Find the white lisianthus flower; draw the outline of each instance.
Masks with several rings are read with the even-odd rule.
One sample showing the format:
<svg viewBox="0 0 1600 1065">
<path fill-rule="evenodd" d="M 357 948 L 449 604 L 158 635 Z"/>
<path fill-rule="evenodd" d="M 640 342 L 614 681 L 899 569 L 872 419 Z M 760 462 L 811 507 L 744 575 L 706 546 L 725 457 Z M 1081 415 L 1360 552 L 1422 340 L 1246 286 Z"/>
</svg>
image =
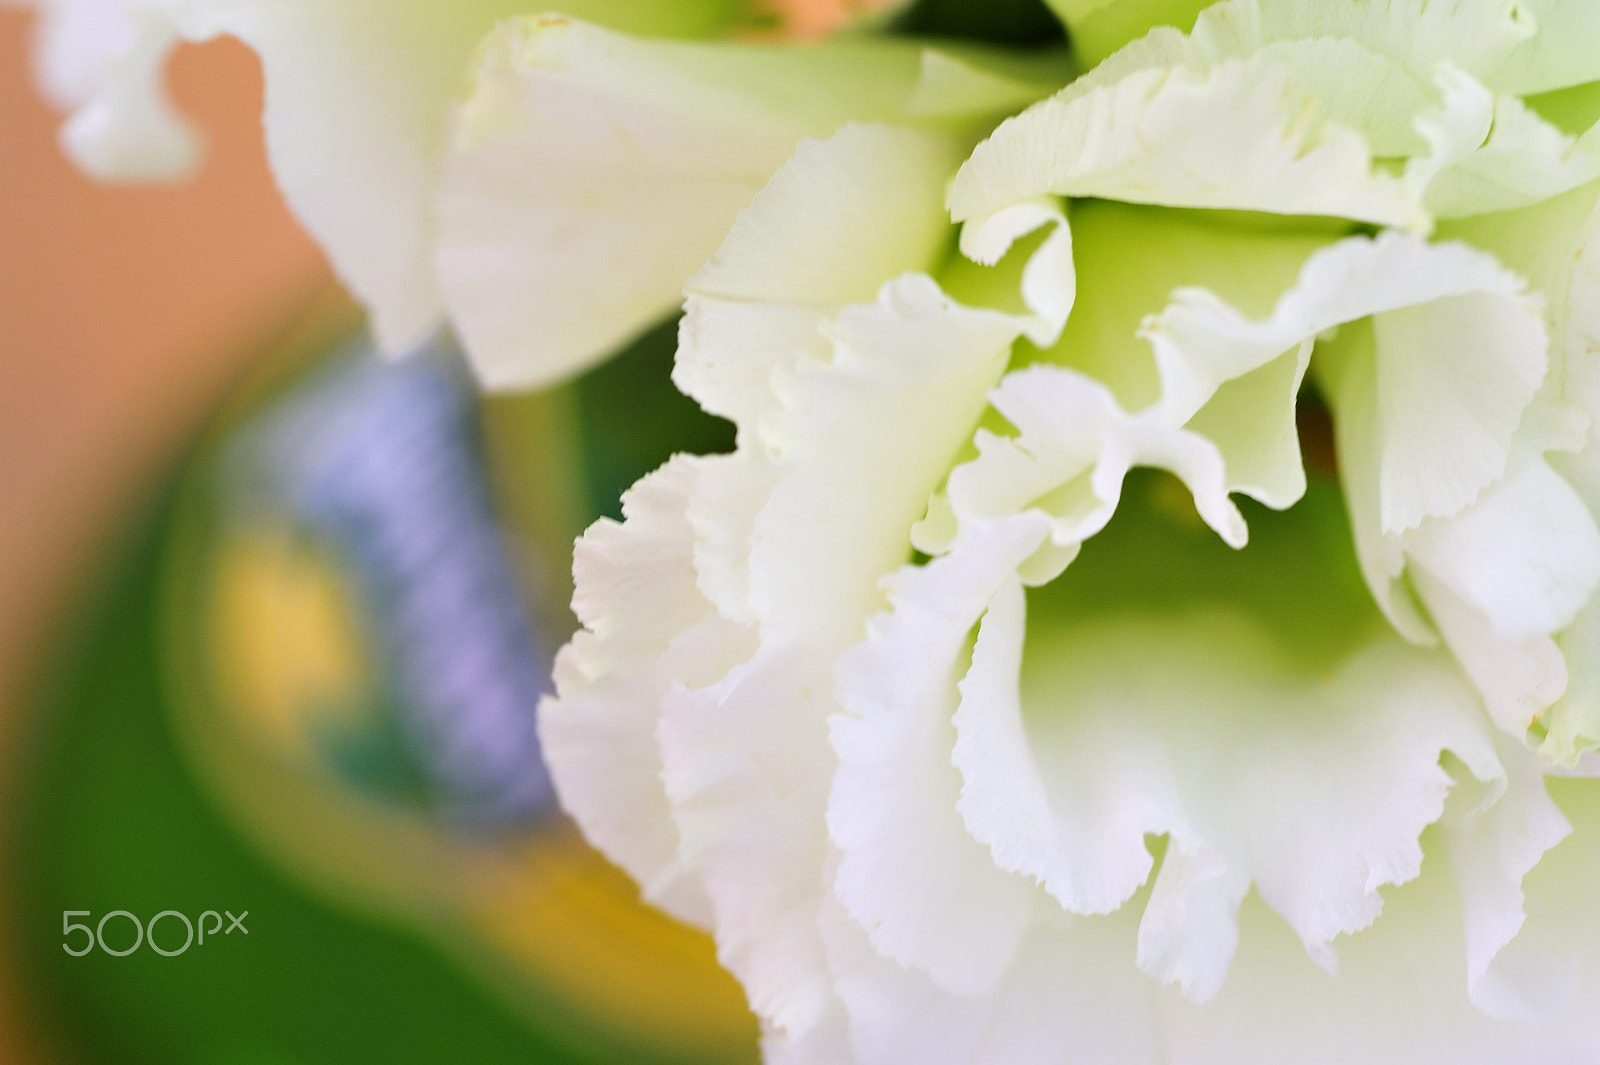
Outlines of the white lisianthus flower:
<svg viewBox="0 0 1600 1065">
<path fill-rule="evenodd" d="M 199 160 L 199 138 L 166 97 L 160 75 L 175 42 L 236 35 L 260 55 L 267 89 L 264 121 L 269 159 L 288 202 L 369 313 L 380 345 L 393 353 L 408 349 L 448 318 L 490 387 L 532 387 L 581 371 L 675 308 L 684 281 L 716 246 L 735 216 L 805 136 L 826 136 L 848 120 L 898 118 L 948 125 L 1013 109 L 1061 85 L 1058 67 L 987 69 L 984 57 L 871 38 L 796 47 L 775 43 L 687 43 L 746 31 L 772 13 L 754 0 L 574 0 L 557 16 L 520 0 L 38 0 L 41 16 L 38 61 L 41 86 L 70 116 L 61 135 L 68 152 L 87 172 L 110 180 L 182 177 Z M 879 4 L 777 4 L 799 34 L 814 35 Z"/>
<path fill-rule="evenodd" d="M 1158 27 L 970 149 L 960 134 L 877 121 L 800 145 L 689 284 L 675 380 L 703 406 L 738 425 L 734 453 L 673 459 L 625 497 L 624 522 L 600 521 L 577 546 L 575 608 L 585 628 L 562 653 L 541 730 L 559 792 L 583 830 L 666 910 L 709 929 L 761 1020 L 770 1063 L 1586 1063 L 1600 1060 L 1600 780 L 1600 444 L 1600 5 L 1558 0 L 1224 0 L 1180 30 Z M 1108 17 L 1117 2 L 1060 0 L 1066 19 Z M 1128 0 L 1119 27 L 1160 5 Z"/>
</svg>

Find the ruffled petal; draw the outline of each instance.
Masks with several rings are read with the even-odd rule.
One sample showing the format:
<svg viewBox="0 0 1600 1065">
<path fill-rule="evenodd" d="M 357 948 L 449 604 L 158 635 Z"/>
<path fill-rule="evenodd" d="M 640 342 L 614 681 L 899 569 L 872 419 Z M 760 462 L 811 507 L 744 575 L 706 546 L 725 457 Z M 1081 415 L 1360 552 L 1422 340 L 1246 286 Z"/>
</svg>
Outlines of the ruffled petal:
<svg viewBox="0 0 1600 1065">
<path fill-rule="evenodd" d="M 1372 631 L 1372 618 L 1354 626 L 1333 620 L 1330 602 L 1315 607 L 1329 616 L 1297 624 L 1345 626 L 1337 640 L 1326 632 L 1313 650 L 1284 629 L 1285 617 L 1265 625 L 1239 604 L 1254 601 L 1244 589 L 1185 600 L 1181 587 L 1207 578 L 1226 588 L 1227 574 L 1192 575 L 1219 559 L 1131 563 L 1158 547 L 1126 545 L 1139 535 L 1124 525 L 1091 542 L 1064 577 L 1044 590 L 1049 606 L 1030 611 L 1027 657 L 1015 591 L 998 595 L 984 617 L 957 713 L 955 759 L 965 782 L 960 809 L 974 835 L 990 846 L 999 866 L 1037 879 L 1069 912 L 1108 913 L 1132 897 L 1154 867 L 1145 836 L 1167 833 L 1177 862 L 1158 879 L 1141 934 L 1141 964 L 1202 998 L 1217 991 L 1233 951 L 1232 914 L 1249 883 L 1294 927 L 1315 959 L 1332 965 L 1331 939 L 1367 926 L 1382 906 L 1377 887 L 1414 878 L 1422 858 L 1417 836 L 1442 814 L 1450 781 L 1437 762 L 1450 750 L 1481 780 L 1496 779 L 1500 770 L 1476 699 L 1438 654 L 1414 650 Z M 1276 551 L 1316 551 L 1323 536 L 1306 537 L 1304 504 L 1275 522 L 1289 523 L 1227 568 L 1271 566 Z M 1300 569 L 1296 577 L 1353 594 L 1349 579 Z M 1121 566 L 1096 553 L 1103 538 L 1117 545 Z M 1177 599 L 1166 611 L 1132 605 L 1154 597 Z M 1180 541 L 1159 548 L 1170 558 L 1181 556 Z M 1349 609 L 1361 611 L 1358 585 Z"/>
<path fill-rule="evenodd" d="M 1104 198 L 1171 206 L 1239 209 L 1288 214 L 1324 215 L 1422 229 L 1427 221 L 1406 182 L 1374 170 L 1372 152 L 1359 133 L 1335 121 L 1306 117 L 1316 112 L 1313 98 L 1297 84 L 1292 68 L 1268 54 L 1224 62 L 1203 73 L 1182 67 L 1139 70 L 1109 85 L 1076 96 L 1070 88 L 1005 122 L 981 145 L 958 174 L 948 202 L 957 222 L 978 218 L 1043 194 Z"/>
<path fill-rule="evenodd" d="M 838 759 L 828 810 L 829 836 L 841 854 L 833 884 L 837 899 L 884 958 L 927 974 L 940 986 L 958 994 L 986 993 L 1011 966 L 1018 941 L 1031 920 L 1032 884 L 998 868 L 955 815 L 962 782 L 950 759 L 956 681 L 968 630 L 951 619 L 978 615 L 1001 574 L 1014 571 L 1045 541 L 1050 525 L 1039 515 L 1024 515 L 991 529 L 993 551 L 966 556 L 977 565 L 935 563 L 923 581 L 915 570 L 904 571 L 886 585 L 893 612 L 873 621 L 866 642 L 841 657 L 836 672 L 840 710 L 830 720 L 831 742 Z"/>
<path fill-rule="evenodd" d="M 1002 438 L 982 429 L 976 436 L 979 457 L 956 468 L 949 477 L 948 496 L 958 518 L 966 522 L 1002 517 L 1033 505 L 1052 519 L 1052 538 L 1058 546 L 1077 545 L 1100 531 L 1116 510 L 1125 477 L 1136 465 L 1170 469 L 1191 490 L 1201 517 L 1230 545 L 1242 548 L 1247 537 L 1243 518 L 1230 500 L 1223 456 L 1208 439 L 1170 423 L 1159 410 L 1130 415 L 1121 409 L 1108 389 L 1084 375 L 1058 367 L 1035 366 L 1009 374 L 991 396 L 992 407 L 1019 429 L 1016 438 Z"/>
<path fill-rule="evenodd" d="M 1446 816 L 1445 849 L 1462 899 L 1468 992 L 1472 1002 L 1492 1018 L 1539 1022 L 1554 1019 L 1571 1006 L 1571 987 L 1562 987 L 1570 958 L 1539 956 L 1522 943 L 1520 951 L 1506 952 L 1526 921 L 1524 880 L 1548 852 L 1566 839 L 1573 829 L 1546 791 L 1541 764 L 1533 754 L 1502 738 L 1497 744 L 1504 773 L 1476 803 L 1467 798 L 1463 809 Z"/>
<path fill-rule="evenodd" d="M 1344 241 L 1309 263 L 1291 306 L 1311 303 L 1316 309 L 1302 319 L 1318 328 L 1306 336 L 1371 315 L 1370 334 L 1354 328 L 1346 342 L 1366 350 L 1345 360 L 1337 371 L 1334 406 L 1352 428 L 1340 436 L 1357 442 L 1340 456 L 1352 496 L 1360 485 L 1377 488 L 1375 514 L 1383 535 L 1398 535 L 1428 519 L 1457 513 L 1506 472 L 1515 432 L 1547 372 L 1547 337 L 1540 300 L 1525 293 L 1524 283 L 1489 256 L 1457 244 L 1429 244 L 1398 233 Z M 1377 467 L 1351 473 L 1351 466 Z"/>
<path fill-rule="evenodd" d="M 1001 370 L 1017 327 L 1008 317 L 956 307 L 925 276 L 909 275 L 887 286 L 877 304 L 847 307 L 830 326 L 832 362 L 774 371 L 784 409 L 758 440 L 772 466 L 746 549 L 749 608 L 761 631 L 758 652 L 713 685 L 680 692 L 666 702 L 659 730 L 668 788 L 688 859 L 700 870 L 713 903 L 721 957 L 745 984 L 754 1009 L 795 1038 L 821 1022 L 830 994 L 815 925 L 826 845 L 823 817 L 834 758 L 826 736 L 833 662 L 881 601 L 876 581 L 907 553 L 910 526 L 981 410 L 985 391 Z"/>
<path fill-rule="evenodd" d="M 1433 155 L 1413 167 L 1414 180 L 1425 183 L 1425 204 L 1436 218 L 1453 218 L 1507 211 L 1536 204 L 1594 181 L 1600 174 L 1600 125 L 1578 138 L 1567 134 L 1543 118 L 1514 96 L 1494 96 L 1487 88 L 1459 71 L 1444 69 L 1438 76 L 1444 99 L 1437 110 L 1419 118 L 1420 127 L 1431 132 Z"/>
<path fill-rule="evenodd" d="M 558 697 L 544 699 L 539 712 L 540 740 L 562 803 L 592 843 L 639 882 L 646 898 L 682 918 L 706 926 L 710 914 L 698 881 L 686 873 L 679 859 L 679 840 L 662 785 L 661 757 L 654 737 L 660 703 L 677 679 L 668 654 L 673 641 L 714 616 L 695 585 L 692 532 L 684 512 L 695 483 L 695 460 L 680 457 L 639 483 L 623 497 L 624 523 L 601 519 L 577 544 L 573 566 L 578 593 L 573 606 L 585 628 L 558 655 L 555 672 Z M 738 634 L 724 627 L 725 639 Z"/>
</svg>

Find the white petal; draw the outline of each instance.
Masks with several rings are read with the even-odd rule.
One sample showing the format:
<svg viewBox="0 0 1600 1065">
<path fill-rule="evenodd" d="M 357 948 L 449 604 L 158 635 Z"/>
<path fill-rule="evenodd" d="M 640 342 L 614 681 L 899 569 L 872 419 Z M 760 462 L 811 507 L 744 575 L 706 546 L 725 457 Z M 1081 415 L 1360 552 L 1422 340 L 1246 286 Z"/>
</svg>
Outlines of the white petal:
<svg viewBox="0 0 1600 1065">
<path fill-rule="evenodd" d="M 1504 732 L 1519 737 L 1532 729 L 1549 706 L 1561 697 L 1569 684 L 1567 666 L 1558 644 L 1547 634 L 1538 634 L 1511 641 L 1497 636 L 1482 611 L 1467 604 L 1444 583 L 1432 577 L 1425 569 L 1412 572 L 1412 582 L 1448 647 L 1482 695 L 1489 715 Z"/>
<path fill-rule="evenodd" d="M 194 171 L 202 152 L 200 136 L 191 123 L 176 111 L 166 92 L 163 66 L 178 33 L 163 3 L 143 0 L 42 0 L 39 10 L 34 58 L 40 87 L 57 107 L 73 113 L 60 132 L 63 147 L 80 169 L 102 180 L 157 181 L 181 179 Z"/>
<path fill-rule="evenodd" d="M 1116 509 L 1126 474 L 1137 465 L 1174 471 L 1191 492 L 1202 517 L 1231 545 L 1241 547 L 1247 538 L 1243 520 L 1230 499 L 1222 456 L 1207 439 L 1172 424 L 1157 411 L 1131 415 L 1122 410 L 1108 389 L 1084 375 L 1057 367 L 1038 365 L 1009 374 L 991 396 L 991 405 L 1020 431 L 1015 439 L 999 438 L 987 432 L 978 433 L 979 456 L 951 471 L 948 496 L 958 516 L 967 520 L 1000 517 L 1034 505 L 1055 518 L 1054 540 L 1059 545 L 1082 542 L 1102 529 Z"/>
<path fill-rule="evenodd" d="M 196 40 L 232 33 L 261 56 L 266 95 L 264 121 L 269 158 L 279 185 L 297 216 L 328 253 L 334 268 L 367 307 L 381 345 L 390 352 L 400 352 L 423 338 L 440 321 L 441 305 L 432 267 L 434 189 L 447 112 L 475 44 L 498 20 L 518 10 L 517 0 L 439 0 L 398 5 L 377 0 L 173 0 L 185 35 Z"/>
<path fill-rule="evenodd" d="M 1546 792 L 1541 765 L 1531 753 L 1502 738 L 1497 745 L 1505 773 L 1483 802 L 1450 818 L 1444 833 L 1446 851 L 1461 895 L 1465 935 L 1468 989 L 1473 1002 L 1491 1017 L 1542 1022 L 1560 1015 L 1571 1001 L 1560 993 L 1559 967 L 1548 964 L 1520 965 L 1514 951 L 1501 956 L 1525 923 L 1523 880 L 1548 852 L 1569 835 L 1573 829 Z"/>
<path fill-rule="evenodd" d="M 1513 459 L 1511 469 L 1471 506 L 1451 519 L 1425 522 L 1403 542 L 1412 562 L 1449 586 L 1459 598 L 1486 615 L 1497 637 L 1510 641 L 1558 632 L 1570 624 L 1600 581 L 1600 535 L 1592 516 L 1570 484 L 1541 459 L 1521 456 Z"/>
<path fill-rule="evenodd" d="M 835 906 L 823 911 L 822 921 L 839 995 L 848 1010 L 855 1059 L 864 1065 L 926 1065 L 931 1062 L 992 1063 L 999 1065 L 1057 1065 L 1081 1062 L 1099 1065 L 1153 1065 L 1164 1060 L 1161 1034 L 1149 991 L 1127 961 L 1132 951 L 1132 931 L 1128 920 L 1063 923 L 1033 928 L 1004 980 L 984 995 L 952 996 L 920 972 L 905 970 L 874 952 L 863 933 Z"/>
<path fill-rule="evenodd" d="M 941 986 L 961 995 L 987 992 L 1012 963 L 1014 949 L 1030 918 L 1033 884 L 996 868 L 985 849 L 967 833 L 956 813 L 962 780 L 951 764 L 956 685 L 970 627 L 1002 576 L 1020 566 L 1044 540 L 1050 526 L 1037 515 L 1025 515 L 994 533 L 1006 542 L 992 554 L 968 555 L 978 564 L 964 569 L 936 560 L 922 581 L 906 570 L 888 586 L 892 612 L 874 621 L 863 644 L 842 656 L 836 670 L 840 711 L 829 721 L 832 744 L 839 762 L 829 803 L 829 835 L 840 854 L 834 888 L 837 898 L 882 956 L 930 975 Z"/>
<path fill-rule="evenodd" d="M 709 917 L 703 892 L 679 862 L 679 840 L 661 783 L 661 759 L 654 737 L 660 702 L 676 678 L 668 660 L 671 641 L 710 618 L 709 607 L 695 586 L 692 531 L 683 513 L 695 481 L 694 460 L 680 457 L 636 485 L 624 498 L 624 524 L 602 519 L 577 543 L 574 564 L 578 593 L 573 606 L 585 628 L 559 653 L 555 674 L 558 696 L 544 700 L 539 713 L 541 743 L 563 804 L 595 846 L 639 881 L 647 898 L 686 920 L 707 925 Z"/>
<path fill-rule="evenodd" d="M 1182 68 L 1140 70 L 1111 85 L 1074 97 L 1070 89 L 1003 123 L 962 168 L 951 190 L 950 207 L 957 221 L 986 216 L 1002 208 L 1044 194 L 1098 197 L 1173 206 L 1245 209 L 1277 213 L 1327 215 L 1415 228 L 1426 224 L 1419 207 L 1401 180 L 1375 173 L 1370 150 L 1359 134 L 1333 121 L 1307 122 L 1308 100 L 1295 84 L 1292 69 L 1269 56 L 1222 63 L 1203 75 Z"/>
<path fill-rule="evenodd" d="M 1276 918 L 1254 898 L 1241 909 L 1241 950 L 1228 982 L 1216 998 L 1202 1005 L 1173 998 L 1164 1003 L 1162 1026 L 1172 1065 L 1215 1065 L 1220 1062 L 1293 1062 L 1297 1065 L 1407 1065 L 1432 1060 L 1461 1065 L 1504 1065 L 1527 1062 L 1542 1065 L 1586 1065 L 1600 1055 L 1600 1039 L 1591 1008 L 1578 1007 L 1556 1022 L 1538 1026 L 1492 1020 L 1468 1000 L 1459 911 L 1449 871 L 1432 862 L 1420 880 L 1388 894 L 1385 912 L 1375 925 L 1341 947 L 1339 973 L 1331 976 L 1306 963 L 1297 943 L 1276 926 Z M 1545 858 L 1545 865 L 1559 859 L 1565 844 Z"/>
<path fill-rule="evenodd" d="M 1062 204 L 1046 197 L 1009 206 L 989 215 L 968 220 L 961 229 L 960 251 L 974 262 L 987 266 L 999 263 L 1018 240 L 1044 226 L 1052 227 L 1049 235 L 1029 257 L 1023 269 L 1019 293 L 1032 318 L 1025 323 L 1024 333 L 1036 344 L 1044 348 L 1056 344 L 1075 304 L 1077 285 L 1072 236 Z"/>
<path fill-rule="evenodd" d="M 1319 329 L 1373 315 L 1371 351 L 1351 359 L 1376 360 L 1373 382 L 1339 387 L 1334 402 L 1339 416 L 1371 427 L 1362 454 L 1349 454 L 1348 462 L 1376 464 L 1377 513 L 1384 533 L 1393 535 L 1415 527 L 1425 518 L 1449 515 L 1462 509 L 1507 470 L 1513 435 L 1545 375 L 1547 337 L 1539 301 L 1523 294 L 1524 283 L 1488 256 L 1458 244 L 1428 244 L 1400 234 L 1344 241 L 1307 266 L 1298 297 L 1315 309 L 1301 318 Z"/>
<path fill-rule="evenodd" d="M 1509 210 L 1536 204 L 1594 181 L 1600 174 L 1600 126 L 1578 139 L 1551 125 L 1514 96 L 1493 97 L 1489 91 L 1458 72 L 1444 71 L 1439 76 L 1445 94 L 1444 111 L 1457 110 L 1457 114 L 1439 121 L 1463 123 L 1460 135 L 1442 134 L 1433 144 L 1438 158 L 1424 162 L 1420 171 L 1427 174 L 1425 201 L 1430 212 L 1440 218 L 1460 217 Z"/>
</svg>

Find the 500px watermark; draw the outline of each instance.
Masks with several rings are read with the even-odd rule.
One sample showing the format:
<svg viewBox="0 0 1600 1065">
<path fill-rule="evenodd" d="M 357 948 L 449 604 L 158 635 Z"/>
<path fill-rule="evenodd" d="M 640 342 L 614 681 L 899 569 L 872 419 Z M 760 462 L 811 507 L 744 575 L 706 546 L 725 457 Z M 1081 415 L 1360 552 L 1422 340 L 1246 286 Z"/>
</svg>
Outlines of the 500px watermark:
<svg viewBox="0 0 1600 1065">
<path fill-rule="evenodd" d="M 214 939 L 220 930 L 225 936 L 237 931 L 249 935 L 243 921 L 250 911 L 243 911 L 237 916 L 228 911 L 207 910 L 200 914 L 197 922 L 192 922 L 187 915 L 175 910 L 161 911 L 142 924 L 134 914 L 125 910 L 113 910 L 104 914 L 92 929 L 89 924 L 72 921 L 76 917 L 92 917 L 91 911 L 63 911 L 63 949 L 70 955 L 81 957 L 98 947 L 103 953 L 116 957 L 129 955 L 145 944 L 157 953 L 169 957 L 181 955 L 196 943 L 196 925 L 198 925 L 198 944 L 203 946 L 209 933 Z M 132 925 L 134 933 L 132 944 L 121 949 L 108 946 L 104 934 L 107 924 L 113 918 L 123 918 Z M 170 928 L 173 921 L 181 922 L 186 931 L 182 945 L 170 950 L 156 942 L 156 928 L 163 919 L 167 919 Z M 73 933 L 83 932 L 82 946 L 76 950 L 70 940 Z M 223 913 L 228 917 L 229 925 L 223 930 Z M 164 933 L 170 942 L 176 933 Z M 212 919 L 212 927 L 207 928 L 207 918 Z"/>
</svg>

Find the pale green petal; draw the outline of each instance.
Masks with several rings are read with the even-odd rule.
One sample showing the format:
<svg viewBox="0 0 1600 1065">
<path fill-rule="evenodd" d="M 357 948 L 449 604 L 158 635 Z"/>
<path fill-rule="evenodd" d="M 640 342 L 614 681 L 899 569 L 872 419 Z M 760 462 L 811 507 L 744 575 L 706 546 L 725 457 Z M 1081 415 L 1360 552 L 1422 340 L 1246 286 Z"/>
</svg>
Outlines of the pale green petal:
<svg viewBox="0 0 1600 1065">
<path fill-rule="evenodd" d="M 1205 69 L 1225 60 L 1243 58 L 1289 43 L 1307 50 L 1286 53 L 1310 61 L 1303 75 L 1326 101 L 1367 100 L 1361 107 L 1332 104 L 1340 116 L 1379 110 L 1382 100 L 1359 80 L 1377 71 L 1367 59 L 1359 59 L 1345 71 L 1317 55 L 1317 42 L 1347 42 L 1398 64 L 1426 84 L 1443 61 L 1455 65 L 1481 79 L 1492 78 L 1517 52 L 1530 44 L 1534 30 L 1525 5 L 1517 0 L 1462 0 L 1451 4 L 1428 0 L 1342 0 L 1336 4 L 1313 0 L 1226 0 L 1205 7 L 1187 35 L 1179 20 L 1152 20 L 1148 25 L 1165 24 L 1101 64 L 1115 78 L 1147 66 L 1190 65 Z M 1135 8 L 1152 0 L 1086 0 L 1090 4 Z M 1410 103 L 1411 94 L 1403 94 L 1394 104 Z"/>
<path fill-rule="evenodd" d="M 1140 70 L 1112 84 L 1074 97 L 1071 88 L 1002 124 L 964 165 L 952 187 L 949 204 L 957 222 L 979 217 L 1044 194 L 1103 198 L 1173 206 L 1243 209 L 1275 213 L 1321 215 L 1418 228 L 1427 223 L 1404 180 L 1375 171 L 1371 149 L 1359 134 L 1338 122 L 1314 117 L 1316 100 L 1297 84 L 1294 69 L 1269 56 L 1223 62 L 1203 74 L 1184 68 Z"/>
<path fill-rule="evenodd" d="M 825 142 L 805 141 L 738 216 L 731 229 L 717 235 L 721 244 L 684 287 L 692 295 L 741 300 L 791 303 L 828 308 L 872 300 L 883 281 L 911 271 L 930 272 L 947 249 L 951 232 L 942 210 L 943 188 L 960 163 L 966 144 L 955 136 L 898 127 L 851 124 Z"/>
<path fill-rule="evenodd" d="M 800 358 L 827 361 L 824 323 L 846 303 L 871 301 L 883 279 L 914 271 L 929 272 L 946 253 L 950 230 L 942 206 L 943 189 L 958 163 L 961 142 L 952 136 L 900 128 L 849 124 L 826 142 L 805 142 L 737 218 L 719 248 L 686 285 L 688 295 L 673 375 L 675 383 L 707 410 L 735 421 L 743 440 L 777 404 L 771 377 L 774 366 Z"/>
<path fill-rule="evenodd" d="M 1588 0 L 1519 0 L 1522 9 L 1536 26 L 1537 32 L 1519 48 L 1497 72 L 1496 86 L 1518 94 L 1533 94 L 1600 80 L 1600 51 L 1594 44 L 1600 37 L 1600 7 Z"/>
<path fill-rule="evenodd" d="M 1141 938 L 1141 962 L 1203 998 L 1218 989 L 1232 953 L 1231 923 L 1246 880 L 1291 924 L 1319 963 L 1332 964 L 1331 939 L 1368 925 L 1382 905 L 1375 887 L 1413 878 L 1421 860 L 1419 832 L 1441 815 L 1448 782 L 1436 763 L 1441 750 L 1453 750 L 1480 779 L 1493 779 L 1497 765 L 1476 700 L 1437 653 L 1413 651 L 1373 630 L 1374 615 L 1340 632 L 1340 617 L 1362 615 L 1359 597 L 1338 607 L 1326 599 L 1263 602 L 1214 571 L 1222 560 L 1187 556 L 1194 533 L 1164 534 L 1146 504 L 1135 509 L 1147 532 L 1114 527 L 1030 605 L 1025 653 L 1020 628 L 1011 633 L 1003 669 L 984 662 L 988 619 L 958 713 L 956 760 L 968 784 L 962 813 L 1002 866 L 1037 877 L 1069 911 L 1102 913 L 1128 900 L 1153 869 L 1144 835 L 1167 832 L 1182 861 L 1156 887 Z M 1265 568 L 1307 548 L 1307 524 L 1327 520 L 1327 506 L 1303 507 L 1270 522 L 1257 518 L 1258 544 L 1225 569 Z M 1025 803 L 1051 812 L 1044 835 L 993 832 L 1005 809 Z M 993 733 L 1016 736 L 1019 726 L 1033 771 L 979 748 Z M 1315 569 L 1284 569 L 1305 586 L 1361 595 L 1323 561 Z M 1379 809 L 1367 805 L 1374 794 L 1388 796 Z M 1149 553 L 1165 541 L 1164 557 Z"/>
<path fill-rule="evenodd" d="M 1313 224 L 1280 227 L 1270 221 L 1212 213 L 1172 211 L 1089 200 L 1071 204 L 1072 250 L 1077 260 L 1076 298 L 1063 335 L 1041 358 L 1076 369 L 1106 384 L 1125 408 L 1136 412 L 1161 400 L 1165 389 L 1183 392 L 1167 401 L 1173 409 L 1186 406 L 1185 417 L 1192 415 L 1223 376 L 1198 391 L 1186 372 L 1183 380 L 1165 380 L 1149 339 L 1140 335 L 1180 290 L 1205 290 L 1246 316 L 1265 316 L 1296 279 L 1307 257 L 1342 234 L 1340 229 Z M 1297 346 L 1299 339 L 1291 339 L 1274 356 Z"/>
<path fill-rule="evenodd" d="M 927 118 L 992 115 L 997 118 L 1023 108 L 1057 90 L 1071 79 L 1073 65 L 1065 55 L 1049 52 L 1042 55 L 1013 54 L 946 47 L 923 49 L 918 83 L 903 107 L 909 117 Z"/>
<path fill-rule="evenodd" d="M 1579 138 L 1568 135 L 1539 116 L 1514 96 L 1495 97 L 1480 85 L 1460 73 L 1441 75 L 1446 101 L 1443 108 L 1464 112 L 1470 132 L 1460 145 L 1435 145 L 1443 156 L 1422 164 L 1428 178 L 1424 203 L 1437 218 L 1449 218 L 1485 214 L 1531 206 L 1600 179 L 1600 125 Z"/>
<path fill-rule="evenodd" d="M 852 43 L 805 48 L 694 45 L 633 39 L 567 20 L 526 19 L 501 26 L 481 55 L 473 93 L 460 115 L 441 190 L 439 272 L 454 319 L 479 374 L 492 388 L 530 387 L 579 371 L 672 309 L 681 299 L 684 282 L 716 249 L 736 217 L 806 137 L 826 137 L 848 120 L 895 117 L 917 80 L 921 52 L 910 43 Z M 900 178 L 919 165 L 939 166 L 926 155 L 883 177 Z"/>
</svg>

